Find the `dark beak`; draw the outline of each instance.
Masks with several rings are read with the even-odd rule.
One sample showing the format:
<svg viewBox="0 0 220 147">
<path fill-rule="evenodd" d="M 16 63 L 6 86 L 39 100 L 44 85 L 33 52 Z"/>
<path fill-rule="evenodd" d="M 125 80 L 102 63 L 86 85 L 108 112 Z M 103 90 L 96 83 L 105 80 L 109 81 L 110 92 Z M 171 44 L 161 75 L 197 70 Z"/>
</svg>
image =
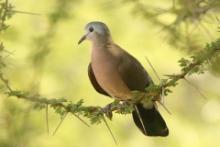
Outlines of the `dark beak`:
<svg viewBox="0 0 220 147">
<path fill-rule="evenodd" d="M 83 35 L 85 36 L 82 36 L 80 40 L 79 39 L 78 44 L 82 43 L 86 38 L 87 35 Z"/>
</svg>

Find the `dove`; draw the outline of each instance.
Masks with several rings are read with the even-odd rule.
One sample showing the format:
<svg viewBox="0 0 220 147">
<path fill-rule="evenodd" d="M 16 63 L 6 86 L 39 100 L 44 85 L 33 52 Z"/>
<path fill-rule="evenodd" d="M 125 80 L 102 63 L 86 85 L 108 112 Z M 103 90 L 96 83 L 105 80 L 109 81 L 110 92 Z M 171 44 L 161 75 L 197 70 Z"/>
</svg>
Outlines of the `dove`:
<svg viewBox="0 0 220 147">
<path fill-rule="evenodd" d="M 91 61 L 88 67 L 88 75 L 91 82 L 95 90 L 99 93 L 122 101 L 126 101 L 132 99 L 132 91 L 143 91 L 153 82 L 151 78 L 147 72 L 138 60 L 114 42 L 111 35 L 110 31 L 108 27 L 105 23 L 97 21 L 89 22 L 85 27 L 85 33 L 79 41 L 78 44 L 82 43 L 84 40 L 88 40 L 92 42 Z M 136 104 L 132 114 L 134 122 L 144 135 L 149 136 L 160 136 L 164 137 L 169 135 L 169 130 L 166 123 L 157 109 L 153 101 L 147 102 L 149 103 L 140 102 Z"/>
</svg>

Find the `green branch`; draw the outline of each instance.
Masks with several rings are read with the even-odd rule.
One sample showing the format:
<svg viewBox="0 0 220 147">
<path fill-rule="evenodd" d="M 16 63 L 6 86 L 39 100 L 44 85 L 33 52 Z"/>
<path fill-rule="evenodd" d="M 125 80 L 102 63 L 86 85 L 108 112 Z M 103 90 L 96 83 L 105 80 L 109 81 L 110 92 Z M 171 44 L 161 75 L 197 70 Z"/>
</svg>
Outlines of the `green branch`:
<svg viewBox="0 0 220 147">
<path fill-rule="evenodd" d="M 83 105 L 83 100 L 79 100 L 78 102 L 74 103 L 64 98 L 47 98 L 42 96 L 38 94 L 34 94 L 30 92 L 25 92 L 21 90 L 16 90 L 12 88 L 9 82 L 5 77 L 3 73 L 2 68 L 0 68 L 0 78 L 5 88 L 5 92 L 9 97 L 13 97 L 34 103 L 36 109 L 47 109 L 49 105 L 49 107 L 55 110 L 55 112 L 63 116 L 68 113 L 72 114 L 84 122 L 81 118 L 81 116 L 89 118 L 92 124 L 95 123 L 97 124 L 104 120 L 103 117 L 105 116 L 111 119 L 113 115 L 113 112 L 123 114 L 131 113 L 134 105 L 138 102 L 143 101 L 153 101 L 155 102 L 160 101 L 161 94 L 167 95 L 172 92 L 170 88 L 175 87 L 178 83 L 179 80 L 184 79 L 192 74 L 200 74 L 207 70 L 208 65 L 210 60 L 219 54 L 220 48 L 220 39 L 216 39 L 218 40 L 208 44 L 204 49 L 193 56 L 189 59 L 182 58 L 179 62 L 182 71 L 178 74 L 167 75 L 167 78 L 161 80 L 160 84 L 153 84 L 146 88 L 144 92 L 134 91 L 134 98 L 129 101 L 115 101 L 103 107 L 97 106 L 87 106 Z M 1 7 L 0 8 L 0 22 L 1 26 L 7 26 L 5 23 L 6 18 L 10 17 L 12 13 L 11 5 L 9 5 L 7 0 L 3 2 L 0 0 Z M 0 32 L 8 28 L 4 27 L 0 27 Z M 3 58 L 0 58 L 0 63 L 2 64 L 4 63 Z M 4 49 L 2 42 L 0 48 Z"/>
<path fill-rule="evenodd" d="M 147 100 L 158 101 L 163 91 L 165 96 L 172 92 L 170 89 L 171 87 L 175 87 L 178 83 L 179 80 L 183 79 L 192 74 L 198 74 L 202 73 L 206 70 L 205 66 L 207 65 L 208 61 L 212 59 L 215 55 L 219 53 L 220 49 L 220 39 L 207 45 L 204 50 L 191 57 L 191 60 L 183 59 L 179 60 L 181 68 L 181 72 L 178 74 L 168 75 L 168 78 L 162 79 L 161 83 L 157 85 L 153 84 L 146 88 L 146 92 L 134 92 L 135 98 L 129 101 L 124 102 L 116 101 L 109 104 L 104 107 L 96 106 L 83 106 L 83 100 L 79 100 L 78 102 L 74 103 L 63 98 L 54 98 L 50 99 L 43 97 L 40 95 L 32 95 L 31 93 L 20 91 L 13 90 L 10 86 L 8 82 L 3 76 L 3 74 L 0 74 L 0 79 L 4 84 L 7 90 L 6 94 L 11 97 L 16 97 L 19 99 L 23 99 L 35 103 L 36 108 L 41 109 L 45 109 L 48 105 L 55 110 L 58 114 L 63 115 L 67 113 L 71 113 L 77 116 L 83 116 L 89 118 L 92 124 L 95 123 L 100 123 L 103 119 L 104 115 L 111 119 L 112 117 L 112 112 L 123 114 L 131 113 L 132 110 L 135 103 Z"/>
</svg>

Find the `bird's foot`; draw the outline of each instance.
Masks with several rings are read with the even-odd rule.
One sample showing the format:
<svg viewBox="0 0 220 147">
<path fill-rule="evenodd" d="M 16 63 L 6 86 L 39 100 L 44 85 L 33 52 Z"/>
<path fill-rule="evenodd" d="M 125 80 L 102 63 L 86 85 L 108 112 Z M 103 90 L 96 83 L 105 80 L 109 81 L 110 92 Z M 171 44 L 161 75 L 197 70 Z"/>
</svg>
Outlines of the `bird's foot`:
<svg viewBox="0 0 220 147">
<path fill-rule="evenodd" d="M 109 104 L 107 105 L 103 108 L 102 109 L 103 112 L 106 116 L 108 118 L 111 120 L 113 115 L 112 114 L 112 104 Z"/>
</svg>

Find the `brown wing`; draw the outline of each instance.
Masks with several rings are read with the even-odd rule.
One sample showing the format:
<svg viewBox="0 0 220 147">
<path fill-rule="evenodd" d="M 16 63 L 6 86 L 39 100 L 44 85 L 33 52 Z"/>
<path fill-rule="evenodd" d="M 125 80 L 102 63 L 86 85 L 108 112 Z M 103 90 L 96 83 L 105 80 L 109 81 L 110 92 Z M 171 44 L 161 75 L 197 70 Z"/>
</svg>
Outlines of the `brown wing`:
<svg viewBox="0 0 220 147">
<path fill-rule="evenodd" d="M 91 82 L 93 86 L 96 91 L 102 94 L 110 97 L 110 95 L 105 91 L 103 89 L 99 84 L 96 79 L 92 68 L 91 63 L 90 63 L 88 67 L 88 74 L 90 81 Z"/>
<path fill-rule="evenodd" d="M 120 58 L 119 70 L 120 74 L 120 75 L 130 90 L 138 90 L 142 91 L 148 86 L 152 83 L 152 81 L 150 77 L 146 71 L 140 63 L 131 55 L 125 51 L 124 52 Z"/>
<path fill-rule="evenodd" d="M 135 109 L 132 113 L 133 119 L 137 127 L 141 130 L 144 135 L 151 136 L 166 136 L 169 134 L 169 130 L 163 118 L 152 103 L 152 107 L 147 108 L 146 109 L 142 103 L 138 103 L 137 105 L 136 103 Z M 124 52 L 120 58 L 119 69 L 120 75 L 130 90 L 138 90 L 143 91 L 149 84 L 153 82 L 142 65 L 138 62 L 135 58 L 125 51 Z"/>
</svg>

